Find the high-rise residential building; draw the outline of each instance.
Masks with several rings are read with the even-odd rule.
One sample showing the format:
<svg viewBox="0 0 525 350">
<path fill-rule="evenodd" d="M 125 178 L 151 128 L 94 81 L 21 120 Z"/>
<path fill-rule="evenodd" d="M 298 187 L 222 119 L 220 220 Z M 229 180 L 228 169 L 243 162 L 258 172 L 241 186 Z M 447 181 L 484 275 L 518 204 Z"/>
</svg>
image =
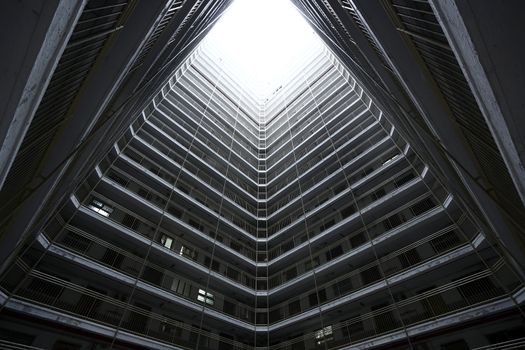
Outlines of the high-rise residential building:
<svg viewBox="0 0 525 350">
<path fill-rule="evenodd" d="M 299 0 L 291 2 L 319 37 L 266 86 L 240 71 L 241 61 L 231 61 L 213 33 L 230 1 L 91 1 L 21 2 L 0 5 L 6 24 L 28 21 L 18 44 L 11 44 L 4 66 L 11 71 L 1 88 L 7 93 L 2 131 L 1 211 L 0 347 L 8 349 L 400 349 L 513 349 L 525 346 L 524 282 L 522 141 L 515 84 L 525 79 L 518 59 L 522 53 L 511 39 L 524 24 L 518 19 L 518 2 L 494 10 L 486 3 L 471 1 L 402 0 L 374 1 Z M 517 65 L 512 74 L 492 66 L 503 62 L 502 54 Z M 241 41 L 232 53 L 238 58 L 249 46 Z M 499 55 L 490 50 L 496 42 L 509 51 Z M 264 0 L 263 6 L 275 6 L 279 1 Z M 251 61 L 264 54 L 252 51 Z M 490 17 L 492 29 L 483 27 Z"/>
</svg>

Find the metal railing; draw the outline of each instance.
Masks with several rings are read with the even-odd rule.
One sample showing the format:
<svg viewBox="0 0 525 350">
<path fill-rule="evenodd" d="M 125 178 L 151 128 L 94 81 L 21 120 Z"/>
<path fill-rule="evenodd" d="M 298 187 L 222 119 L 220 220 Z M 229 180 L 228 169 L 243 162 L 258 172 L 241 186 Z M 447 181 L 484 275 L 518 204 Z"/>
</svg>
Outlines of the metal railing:
<svg viewBox="0 0 525 350">
<path fill-rule="evenodd" d="M 116 328 L 148 338 L 189 348 L 193 348 L 196 337 L 200 335 L 208 338 L 211 345 L 220 341 L 234 349 L 251 349 L 251 346 L 223 337 L 210 331 L 205 331 L 189 324 L 148 309 L 134 305 L 130 302 L 126 302 L 36 270 L 32 270 L 14 296 L 15 298 L 28 301 L 35 305 L 40 305 L 48 309 L 54 310 L 92 321 L 111 327 Z"/>
<path fill-rule="evenodd" d="M 408 327 L 426 322 L 431 322 L 463 310 L 467 310 L 479 305 L 485 304 L 507 296 L 503 289 L 496 286 L 499 284 L 489 270 L 485 270 L 435 288 L 421 294 L 398 301 L 395 306 L 391 304 L 369 312 L 364 312 L 360 310 L 356 310 L 357 315 L 333 324 L 324 326 L 330 328 L 331 336 L 326 341 L 329 348 L 345 345 L 350 345 L 358 342 L 402 329 L 403 326 Z M 304 349 L 318 349 L 320 345 L 318 330 L 269 347 L 273 350 L 291 350 L 297 347 Z M 510 290 L 515 290 L 519 285 L 518 281 L 505 281 Z M 510 269 L 505 265 L 501 263 L 497 266 L 496 272 Z"/>
<path fill-rule="evenodd" d="M 171 269 L 167 269 L 126 251 L 73 226 L 68 225 L 64 228 L 68 231 L 62 233 L 55 244 L 62 247 L 117 271 L 121 272 L 131 277 L 155 286 L 194 303 L 198 303 L 199 289 L 213 294 L 213 304 L 207 303 L 208 307 L 238 319 L 253 323 L 255 310 L 251 306 L 245 305 L 215 290 L 179 275 Z"/>
</svg>

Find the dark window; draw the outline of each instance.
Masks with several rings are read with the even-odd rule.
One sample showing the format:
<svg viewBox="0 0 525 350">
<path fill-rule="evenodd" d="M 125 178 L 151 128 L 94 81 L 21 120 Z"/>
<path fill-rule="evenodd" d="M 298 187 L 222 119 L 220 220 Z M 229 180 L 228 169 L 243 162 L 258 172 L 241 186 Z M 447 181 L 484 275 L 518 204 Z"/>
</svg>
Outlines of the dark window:
<svg viewBox="0 0 525 350">
<path fill-rule="evenodd" d="M 286 271 L 286 279 L 289 280 L 297 276 L 297 271 L 295 266 Z"/>
<path fill-rule="evenodd" d="M 377 314 L 373 317 L 375 325 L 376 331 L 378 333 L 382 333 L 396 328 L 400 326 L 400 323 L 392 311 L 384 311 Z M 377 305 L 371 308 L 372 311 L 381 309 L 389 304 L 385 304 Z"/>
<path fill-rule="evenodd" d="M 182 215 L 182 211 L 178 209 L 172 205 L 169 205 L 167 211 L 174 216 L 178 218 L 180 218 Z"/>
<path fill-rule="evenodd" d="M 52 350 L 80 350 L 82 347 L 82 345 L 80 344 L 68 342 L 61 340 L 57 340 L 54 345 L 53 344 Z"/>
<path fill-rule="evenodd" d="M 195 221 L 191 219 L 190 219 L 188 223 L 192 226 L 200 231 L 204 231 L 204 227 Z"/>
<path fill-rule="evenodd" d="M 459 340 L 451 342 L 444 344 L 441 345 L 440 349 L 443 350 L 469 350 L 470 348 L 466 342 L 464 342 L 466 341 L 462 339 L 460 340 Z"/>
<path fill-rule="evenodd" d="M 265 312 L 257 312 L 256 316 L 257 324 L 267 324 L 267 318 L 268 320 L 267 313 Z"/>
<path fill-rule="evenodd" d="M 301 311 L 300 306 L 300 300 L 296 300 L 290 303 L 289 304 L 289 315 L 291 316 L 296 314 L 300 312 Z"/>
<path fill-rule="evenodd" d="M 126 213 L 122 221 L 122 224 L 127 227 L 133 230 L 136 230 L 140 224 L 140 223 L 136 218 L 131 215 Z"/>
<path fill-rule="evenodd" d="M 124 187 L 126 187 L 129 182 L 129 181 L 123 178 L 116 173 L 112 171 L 109 176 L 112 180 Z"/>
<path fill-rule="evenodd" d="M 349 337 L 353 340 L 360 339 L 365 336 L 366 336 L 366 333 L 364 333 L 364 326 L 362 321 L 358 320 L 355 320 L 347 326 Z"/>
<path fill-rule="evenodd" d="M 366 241 L 364 233 L 360 233 L 350 238 L 350 243 L 353 248 L 357 247 L 365 243 Z"/>
<path fill-rule="evenodd" d="M 398 226 L 402 224 L 405 220 L 404 216 L 403 216 L 398 213 L 395 214 L 389 217 L 383 221 L 384 224 L 386 229 L 389 230 Z"/>
<path fill-rule="evenodd" d="M 118 268 L 121 266 L 124 256 L 111 249 L 107 248 L 101 260 L 102 262 L 107 264 L 116 268 Z"/>
<path fill-rule="evenodd" d="M 421 259 L 416 249 L 411 249 L 400 255 L 399 258 L 400 262 L 404 269 L 405 268 L 414 265 L 421 261 Z"/>
<path fill-rule="evenodd" d="M 326 289 L 321 289 L 319 290 L 318 291 L 319 299 L 320 303 L 322 303 L 326 301 L 327 299 L 326 293 Z"/>
<path fill-rule="evenodd" d="M 373 200 L 376 200 L 382 197 L 386 194 L 385 190 L 382 188 L 380 189 L 379 189 L 374 192 L 373 192 L 371 196 Z"/>
<path fill-rule="evenodd" d="M 151 197 L 150 195 L 149 197 L 149 192 L 142 188 L 139 188 L 138 192 L 136 193 L 141 197 L 149 200 Z"/>
<path fill-rule="evenodd" d="M 308 297 L 310 306 L 314 306 L 318 305 L 318 300 L 317 293 L 313 292 L 315 293 L 311 293 Z"/>
<path fill-rule="evenodd" d="M 16 331 L 12 329 L 5 329 L 1 328 L 0 331 L 0 339 L 16 343 L 30 346 L 33 342 L 36 336 L 28 334 Z M 19 349 L 23 349 L 23 347 L 19 347 Z"/>
<path fill-rule="evenodd" d="M 277 309 L 270 311 L 269 316 L 270 320 L 270 324 L 271 323 L 275 322 L 281 319 L 282 317 L 281 309 Z"/>
<path fill-rule="evenodd" d="M 334 192 L 336 195 L 345 190 L 347 186 L 346 187 L 346 183 L 342 183 L 338 185 L 334 188 Z"/>
<path fill-rule="evenodd" d="M 317 257 L 312 258 L 312 259 L 305 262 L 305 270 L 308 271 L 318 266 L 319 266 L 319 257 L 315 256 Z"/>
<path fill-rule="evenodd" d="M 67 233 L 62 240 L 62 243 L 68 246 L 69 247 L 81 252 L 85 252 L 89 247 L 91 242 L 89 239 L 72 232 L 67 232 Z"/>
<path fill-rule="evenodd" d="M 343 295 L 352 290 L 353 288 L 351 277 L 349 277 L 347 278 L 342 280 L 337 283 L 337 286 L 341 295 Z"/>
<path fill-rule="evenodd" d="M 517 327 L 515 328 L 509 329 L 486 335 L 487 339 L 491 344 L 495 344 L 515 339 L 521 338 L 525 332 L 525 327 Z"/>
<path fill-rule="evenodd" d="M 337 245 L 329 250 L 326 254 L 327 261 L 335 258 L 343 254 L 343 250 L 341 246 L 342 245 Z"/>
<path fill-rule="evenodd" d="M 294 245 L 293 241 L 289 240 L 291 241 L 285 242 L 283 243 L 281 247 L 282 251 L 285 252 L 292 249 L 294 246 Z"/>
<path fill-rule="evenodd" d="M 409 174 L 405 175 L 397 180 L 396 181 L 397 186 L 399 187 L 413 179 L 415 176 L 411 171 Z"/>
<path fill-rule="evenodd" d="M 238 280 L 240 275 L 239 271 L 235 269 L 230 266 L 227 267 L 226 275 L 231 278 L 235 280 Z"/>
<path fill-rule="evenodd" d="M 162 272 L 149 266 L 144 266 L 142 277 L 144 280 L 156 285 L 160 285 L 162 280 L 163 276 Z"/>
<path fill-rule="evenodd" d="M 341 212 L 342 217 L 345 218 L 349 217 L 351 215 L 356 212 L 354 205 L 349 205 L 348 207 L 344 208 Z"/>
<path fill-rule="evenodd" d="M 31 293 L 32 299 L 46 303 L 50 303 L 54 300 L 58 300 L 62 294 L 63 288 L 56 284 L 43 280 L 33 278 L 25 289 Z"/>
<path fill-rule="evenodd" d="M 455 246 L 460 243 L 460 240 L 455 231 L 449 231 L 431 240 L 430 243 L 435 252 L 438 253 L 445 251 Z"/>
<path fill-rule="evenodd" d="M 328 229 L 329 228 L 335 224 L 335 222 L 333 219 L 324 224 L 320 226 L 320 230 L 321 232 Z"/>
<path fill-rule="evenodd" d="M 491 297 L 495 297 L 499 292 L 498 288 L 497 288 L 489 277 L 485 277 L 480 279 L 479 279 L 460 286 L 458 288 L 463 297 L 472 304 L 485 300 Z"/>
<path fill-rule="evenodd" d="M 380 271 L 376 265 L 374 265 L 365 270 L 361 272 L 361 275 L 363 282 L 364 285 L 374 282 L 380 279 L 381 277 Z"/>
<path fill-rule="evenodd" d="M 426 198 L 411 207 L 415 216 L 419 215 L 429 210 L 435 206 L 434 201 L 430 198 Z"/>
<path fill-rule="evenodd" d="M 230 247 L 235 250 L 239 252 L 241 249 L 242 248 L 241 245 L 234 241 L 231 241 L 230 243 Z"/>
</svg>

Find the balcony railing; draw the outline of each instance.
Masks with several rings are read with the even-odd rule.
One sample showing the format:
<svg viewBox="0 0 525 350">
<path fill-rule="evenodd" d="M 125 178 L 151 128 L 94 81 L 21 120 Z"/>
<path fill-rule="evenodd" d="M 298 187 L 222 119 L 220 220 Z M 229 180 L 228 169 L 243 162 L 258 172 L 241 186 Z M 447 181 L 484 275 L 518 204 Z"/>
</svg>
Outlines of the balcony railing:
<svg viewBox="0 0 525 350">
<path fill-rule="evenodd" d="M 255 311 L 253 307 L 245 305 L 219 292 L 179 275 L 172 269 L 167 269 L 128 252 L 75 227 L 68 225 L 65 232 L 61 233 L 56 243 L 62 247 L 117 271 L 159 288 L 195 304 L 199 301 L 199 291 L 205 291 L 209 293 L 211 302 L 207 303 L 208 307 L 243 321 L 253 323 Z M 230 276 L 234 273 L 230 271 Z"/>
<path fill-rule="evenodd" d="M 115 298 L 41 272 L 33 270 L 27 277 L 15 294 L 15 298 L 27 301 L 54 310 L 99 323 L 111 327 L 117 327 L 125 331 L 147 338 L 184 347 L 193 348 L 200 334 L 203 349 L 212 349 L 217 347 L 220 342 L 232 349 L 253 349 L 250 345 L 245 344 L 220 336 L 218 332 L 206 331 L 166 315 L 127 303 Z"/>
<path fill-rule="evenodd" d="M 250 288 L 254 288 L 254 277 L 246 272 L 242 272 L 232 265 L 216 257 L 211 259 L 210 255 L 187 240 L 163 228 L 157 228 L 157 226 L 145 219 L 121 207 L 117 206 L 108 199 L 96 193 L 94 197 L 89 197 L 88 202 L 95 198 L 100 199 L 109 204 L 111 209 L 111 213 L 103 209 L 107 214 L 98 212 L 101 216 L 99 220 L 108 220 L 133 231 L 157 243 L 158 245 L 173 251 L 181 257 L 188 260 L 203 266 L 207 269 L 209 268 L 229 279 L 232 279 L 233 274 L 227 271 L 238 271 L 237 278 L 233 280 Z M 190 253 L 181 254 L 181 251 L 186 252 L 190 251 L 194 253 Z M 170 244 L 166 244 L 166 238 L 169 238 Z M 86 209 L 92 211 L 90 207 L 86 205 Z M 242 253 L 243 249 L 239 249 L 238 252 Z M 217 241 L 221 238 L 217 234 Z M 221 241 L 214 243 L 220 245 Z M 255 254 L 251 259 L 255 259 Z"/>
<path fill-rule="evenodd" d="M 407 222 L 414 222 L 419 217 L 438 206 L 430 193 L 428 193 L 413 200 L 409 203 L 367 224 L 367 229 L 372 239 L 385 233 Z M 356 218 L 357 209 L 351 205 L 345 213 L 340 214 L 340 219 L 338 225 L 334 222 L 327 226 L 325 223 L 317 227 L 312 227 L 308 230 L 308 234 L 303 230 L 289 239 L 269 250 L 269 261 L 273 260 L 302 245 L 307 241 L 319 235 L 323 235 L 328 232 L 332 231 L 334 227 L 347 224 Z M 363 230 L 359 230 L 347 236 L 342 240 L 349 240 L 351 246 L 361 245 L 368 241 Z M 362 210 L 367 208 L 361 208 Z"/>
<path fill-rule="evenodd" d="M 442 317 L 451 315 L 462 310 L 467 310 L 496 300 L 507 296 L 504 288 L 500 287 L 501 277 L 509 269 L 507 265 L 499 264 L 496 271 L 498 278 L 491 274 L 490 270 L 485 270 L 435 288 L 426 292 L 377 309 L 366 312 L 356 309 L 354 316 L 330 325 L 324 324 L 328 331 L 323 332 L 330 337 L 323 337 L 319 331 L 311 332 L 293 339 L 284 341 L 270 347 L 271 350 L 290 350 L 298 348 L 307 350 L 314 349 L 325 349 L 325 344 L 330 348 L 354 344 L 359 342 L 423 323 L 435 321 Z M 520 285 L 515 279 L 503 280 L 506 289 L 513 291 Z M 428 327 L 432 328 L 432 322 Z"/>
<path fill-rule="evenodd" d="M 177 166 L 174 170 L 180 171 L 180 177 L 186 179 L 187 182 L 190 178 L 198 183 L 204 189 L 214 191 L 217 197 L 221 196 L 223 192 L 227 200 L 230 200 L 234 202 L 242 208 L 255 215 L 257 211 L 255 205 L 249 202 L 242 196 L 224 186 L 224 183 L 202 172 L 199 173 L 200 177 L 195 177 L 188 169 Z M 174 183 L 175 179 L 167 169 L 145 155 L 141 152 L 130 146 L 125 150 L 123 155 L 132 161 L 142 166 L 170 183 Z"/>
</svg>

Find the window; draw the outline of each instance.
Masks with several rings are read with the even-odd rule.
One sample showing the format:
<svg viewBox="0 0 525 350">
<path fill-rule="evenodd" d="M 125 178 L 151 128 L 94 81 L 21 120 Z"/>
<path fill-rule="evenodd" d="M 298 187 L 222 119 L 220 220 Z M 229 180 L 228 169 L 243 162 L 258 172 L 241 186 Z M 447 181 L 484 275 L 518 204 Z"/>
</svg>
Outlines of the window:
<svg viewBox="0 0 525 350">
<path fill-rule="evenodd" d="M 232 279 L 237 280 L 239 280 L 240 273 L 239 271 L 235 269 L 230 266 L 227 266 L 226 275 Z"/>
<path fill-rule="evenodd" d="M 205 266 L 209 267 L 214 271 L 220 272 L 220 264 L 216 260 L 212 260 L 208 257 L 206 255 L 205 259 L 204 264 L 205 262 Z"/>
<path fill-rule="evenodd" d="M 110 217 L 108 216 L 113 212 L 113 208 L 112 208 L 108 205 L 94 198 L 93 198 L 91 202 L 88 207 L 92 210 L 106 217 Z"/>
<path fill-rule="evenodd" d="M 406 221 L 405 217 L 401 214 L 400 213 L 396 213 L 384 220 L 383 223 L 387 231 L 394 228 L 400 225 Z"/>
<path fill-rule="evenodd" d="M 161 238 L 161 244 L 166 247 L 166 248 L 171 249 L 173 242 L 173 238 L 170 237 L 164 234 L 163 234 Z"/>
<path fill-rule="evenodd" d="M 317 255 L 316 257 L 312 258 L 312 259 L 305 262 L 305 271 L 308 271 L 320 265 L 319 258 Z"/>
<path fill-rule="evenodd" d="M 223 311 L 228 314 L 235 316 L 236 306 L 235 304 L 227 300 L 224 300 L 223 305 Z"/>
<path fill-rule="evenodd" d="M 190 296 L 191 292 L 191 288 L 190 284 L 185 281 L 175 278 L 174 278 L 172 283 L 171 290 L 175 291 L 176 293 L 187 297 Z"/>
<path fill-rule="evenodd" d="M 214 295 L 211 293 L 204 291 L 206 290 L 200 289 L 199 288 L 197 299 L 199 301 L 209 305 L 214 305 Z"/>
<path fill-rule="evenodd" d="M 191 219 L 188 222 L 190 225 L 198 230 L 203 232 L 204 231 L 204 227 L 202 225 L 195 221 Z"/>
<path fill-rule="evenodd" d="M 385 165 L 391 162 L 397 158 L 398 156 L 399 155 L 394 155 L 394 156 L 384 161 L 382 165 Z"/>
<path fill-rule="evenodd" d="M 381 279 L 381 275 L 380 270 L 379 270 L 377 265 L 373 265 L 361 272 L 361 276 L 363 284 L 364 285 L 366 285 L 375 282 L 380 279 Z"/>
<path fill-rule="evenodd" d="M 350 238 L 350 243 L 353 248 L 357 247 L 361 245 L 366 242 L 366 240 L 365 236 L 362 232 Z"/>
<path fill-rule="evenodd" d="M 323 328 L 315 332 L 315 338 L 318 345 L 322 344 L 333 339 L 333 332 L 332 327 L 331 325 Z"/>
<path fill-rule="evenodd" d="M 53 346 L 52 350 L 80 350 L 82 347 L 82 345 L 80 344 L 68 342 L 61 340 L 57 340 Z"/>
<path fill-rule="evenodd" d="M 343 219 L 348 217 L 354 213 L 356 212 L 354 205 L 349 205 L 349 206 L 342 210 L 341 213 Z"/>
<path fill-rule="evenodd" d="M 329 261 L 343 254 L 343 250 L 341 246 L 342 245 L 337 245 L 325 253 L 327 261 Z"/>
<path fill-rule="evenodd" d="M 164 320 L 161 324 L 161 331 L 165 333 L 168 333 L 175 336 L 176 337 L 180 337 L 182 334 L 182 329 L 176 326 L 174 322 L 170 320 L 169 316 L 165 315 L 164 314 L 165 319 Z"/>
<path fill-rule="evenodd" d="M 462 339 L 460 340 L 459 340 L 451 342 L 444 344 L 441 345 L 441 350 L 463 350 L 470 349 L 469 345 L 465 342 L 466 341 Z"/>
<path fill-rule="evenodd" d="M 320 226 L 320 230 L 321 232 L 326 230 L 335 224 L 335 220 L 333 219 L 331 220 L 330 220 L 324 224 Z"/>
<path fill-rule="evenodd" d="M 377 200 L 385 195 L 386 193 L 384 189 L 385 188 L 380 188 L 371 194 L 371 198 L 374 200 Z"/>
<path fill-rule="evenodd" d="M 168 205 L 167 211 L 171 214 L 178 218 L 181 218 L 182 214 L 182 211 L 181 211 L 172 205 Z"/>
<path fill-rule="evenodd" d="M 296 277 L 297 275 L 297 270 L 295 266 L 293 266 L 293 267 L 289 269 L 285 272 L 286 280 L 289 280 Z"/>
<path fill-rule="evenodd" d="M 412 206 L 411 208 L 413 212 L 416 216 L 421 214 L 431 209 L 435 206 L 434 201 L 430 198 L 425 198 Z"/>
<path fill-rule="evenodd" d="M 291 302 L 290 302 L 288 306 L 290 316 L 294 315 L 302 311 L 301 310 L 300 300 L 296 300 Z"/>
<path fill-rule="evenodd" d="M 421 260 L 420 256 L 416 249 L 415 248 L 407 251 L 402 254 L 399 255 L 399 260 L 403 268 L 406 268 L 416 264 L 420 262 Z"/>
<path fill-rule="evenodd" d="M 196 255 L 195 251 L 194 250 L 190 248 L 185 246 L 181 246 L 180 253 L 178 253 L 182 256 L 189 257 L 187 258 L 195 259 Z"/>
<path fill-rule="evenodd" d="M 472 304 L 481 302 L 500 293 L 499 289 L 492 281 L 489 277 L 483 277 L 483 278 L 475 280 L 459 286 L 457 288 L 465 300 Z"/>
<path fill-rule="evenodd" d="M 308 297 L 310 306 L 314 306 L 318 305 L 318 300 L 317 293 L 313 292 L 315 293 L 311 293 Z"/>
<path fill-rule="evenodd" d="M 440 253 L 452 248 L 453 247 L 460 243 L 461 241 L 455 232 L 456 231 L 449 231 L 431 240 L 430 243 L 432 247 L 436 253 Z"/>
</svg>

